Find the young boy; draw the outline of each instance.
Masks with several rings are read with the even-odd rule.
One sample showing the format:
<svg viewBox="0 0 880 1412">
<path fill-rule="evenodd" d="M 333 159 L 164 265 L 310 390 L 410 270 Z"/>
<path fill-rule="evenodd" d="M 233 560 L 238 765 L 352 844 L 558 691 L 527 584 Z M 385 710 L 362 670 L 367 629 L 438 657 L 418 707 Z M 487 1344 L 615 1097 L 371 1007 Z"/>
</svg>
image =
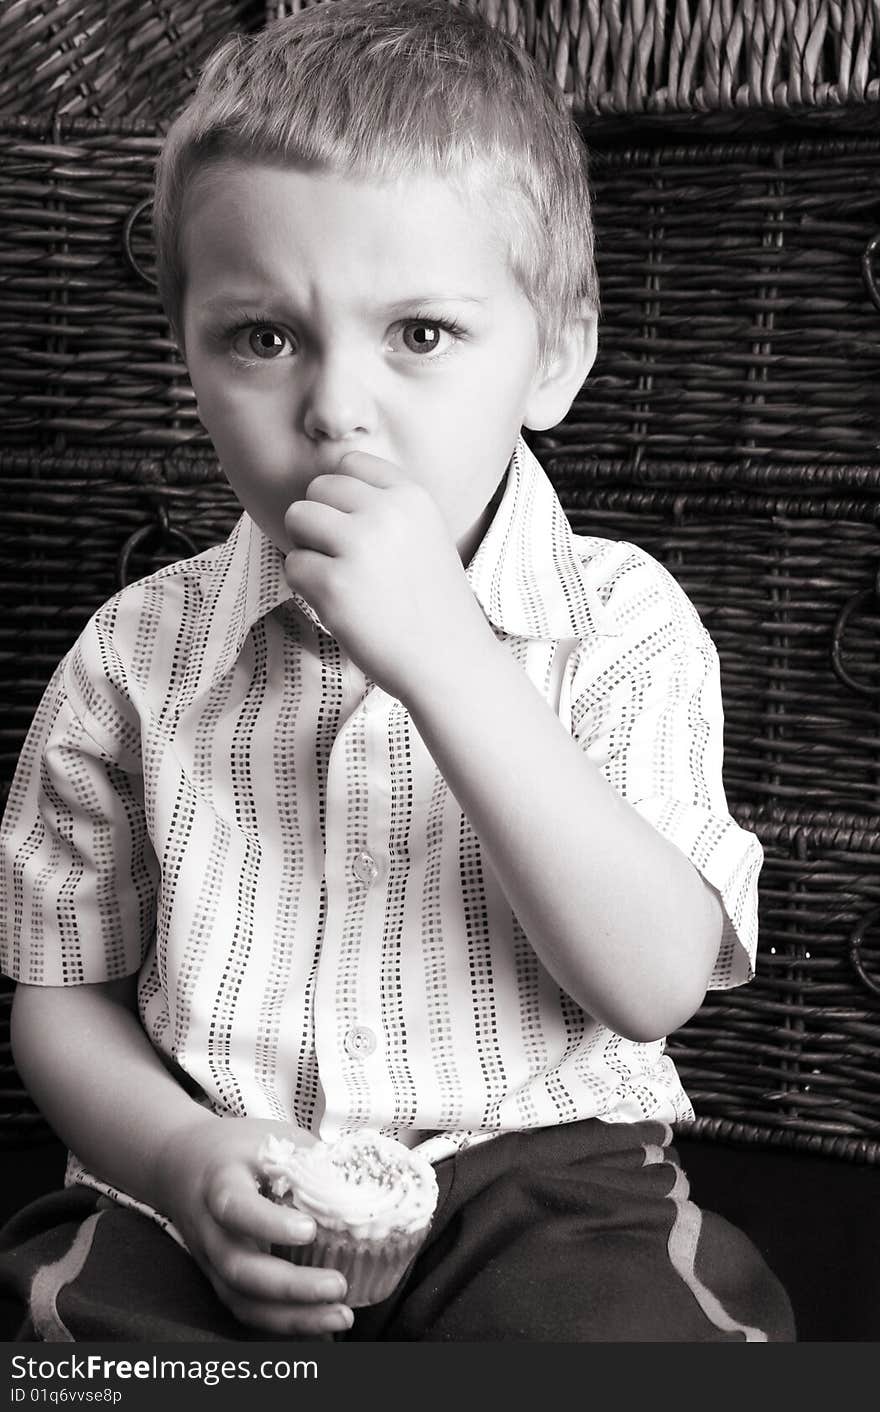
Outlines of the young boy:
<svg viewBox="0 0 880 1412">
<path fill-rule="evenodd" d="M 593 363 L 598 305 L 583 149 L 562 101 L 519 50 L 467 10 L 422 0 L 338 0 L 220 49 L 164 144 L 154 209 L 161 289 L 210 436 L 244 513 L 226 544 L 130 586 L 99 611 L 50 684 L 24 751 L 5 822 L 4 966 L 17 980 L 13 1051 L 26 1084 L 72 1152 L 67 1191 L 7 1230 L 5 1272 L 31 1295 L 29 1337 L 188 1339 L 336 1335 L 373 1339 L 755 1341 L 793 1338 L 787 1297 L 741 1233 L 690 1203 L 669 1127 L 692 1112 L 662 1039 L 696 1011 L 707 988 L 747 981 L 754 956 L 759 844 L 729 818 L 720 777 L 722 725 L 715 653 L 691 606 L 663 569 L 632 546 L 574 537 L 551 487 L 519 433 L 560 423 Z M 268 1131 L 311 1143 L 364 1125 L 391 1133 L 435 1160 L 441 1197 L 429 1241 L 395 1296 L 352 1317 L 339 1273 L 294 1266 L 268 1249 L 310 1240 L 312 1220 L 272 1204 L 257 1191 L 257 1149 Z"/>
</svg>

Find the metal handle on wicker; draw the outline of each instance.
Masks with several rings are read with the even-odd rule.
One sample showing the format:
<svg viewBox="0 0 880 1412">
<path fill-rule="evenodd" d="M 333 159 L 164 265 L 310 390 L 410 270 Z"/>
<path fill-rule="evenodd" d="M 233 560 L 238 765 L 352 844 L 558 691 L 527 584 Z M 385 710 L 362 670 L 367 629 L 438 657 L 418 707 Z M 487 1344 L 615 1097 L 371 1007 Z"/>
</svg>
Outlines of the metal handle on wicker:
<svg viewBox="0 0 880 1412">
<path fill-rule="evenodd" d="M 842 683 L 858 694 L 874 698 L 880 696 L 880 685 L 874 686 L 860 681 L 851 674 L 844 665 L 842 659 L 842 640 L 849 619 L 857 609 L 880 603 L 880 568 L 873 588 L 859 592 L 846 601 L 838 614 L 832 631 L 831 654 L 832 667 L 835 674 Z"/>
<path fill-rule="evenodd" d="M 187 556 L 195 554 L 197 550 L 195 543 L 185 532 L 170 524 L 167 507 L 160 503 L 156 507 L 156 519 L 152 522 L 139 527 L 126 540 L 120 552 L 117 563 L 117 582 L 122 589 L 129 581 L 130 562 L 135 552 L 151 537 L 158 536 L 160 541 L 175 542 L 184 549 Z"/>
<path fill-rule="evenodd" d="M 876 256 L 880 256 L 880 231 L 868 242 L 862 258 L 862 268 L 863 278 L 869 295 L 876 307 L 880 312 L 880 288 L 874 270 L 874 260 Z"/>
<path fill-rule="evenodd" d="M 155 276 L 144 270 L 138 261 L 132 248 L 132 237 L 134 226 L 141 215 L 152 206 L 152 197 L 146 197 L 134 206 L 125 220 L 122 236 L 123 249 L 126 260 L 132 270 L 141 281 L 153 288 L 157 287 L 158 282 Z"/>
<path fill-rule="evenodd" d="M 880 918 L 880 906 L 868 912 L 855 927 L 849 939 L 849 960 L 864 986 L 874 994 L 880 997 L 880 981 L 872 977 L 866 969 L 860 953 L 865 933 L 872 924 Z"/>
</svg>

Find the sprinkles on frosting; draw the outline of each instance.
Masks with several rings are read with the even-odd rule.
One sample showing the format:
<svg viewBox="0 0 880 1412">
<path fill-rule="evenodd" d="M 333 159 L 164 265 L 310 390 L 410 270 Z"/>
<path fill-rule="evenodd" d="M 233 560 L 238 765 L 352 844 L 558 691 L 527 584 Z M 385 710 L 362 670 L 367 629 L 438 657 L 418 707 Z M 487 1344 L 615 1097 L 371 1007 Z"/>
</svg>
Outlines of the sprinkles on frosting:
<svg viewBox="0 0 880 1412">
<path fill-rule="evenodd" d="M 258 1152 L 264 1179 L 262 1193 L 310 1214 L 321 1225 L 375 1238 L 394 1233 L 421 1229 L 430 1221 L 438 1195 L 437 1181 L 432 1165 L 420 1153 L 373 1129 L 361 1129 L 341 1137 L 333 1144 L 318 1142 L 309 1146 L 298 1146 L 294 1140 L 268 1135 Z"/>
</svg>

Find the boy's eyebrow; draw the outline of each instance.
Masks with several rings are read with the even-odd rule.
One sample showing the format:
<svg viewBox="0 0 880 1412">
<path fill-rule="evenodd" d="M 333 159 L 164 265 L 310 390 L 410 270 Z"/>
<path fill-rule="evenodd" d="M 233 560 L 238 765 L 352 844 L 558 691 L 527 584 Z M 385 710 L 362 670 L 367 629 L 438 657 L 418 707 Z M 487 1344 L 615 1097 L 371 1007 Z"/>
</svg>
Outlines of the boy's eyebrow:
<svg viewBox="0 0 880 1412">
<path fill-rule="evenodd" d="M 395 298 L 392 302 L 372 305 L 367 311 L 373 313 L 401 314 L 423 305 L 451 303 L 482 305 L 488 302 L 487 298 L 469 294 L 452 292 L 436 293 L 418 294 L 402 298 Z M 197 307 L 206 312 L 234 307 L 242 308 L 251 305 L 286 303 L 288 298 L 279 292 L 254 289 L 247 291 L 222 291 L 199 303 Z"/>
<path fill-rule="evenodd" d="M 423 293 L 400 299 L 395 299 L 393 303 L 381 306 L 391 313 L 399 312 L 416 307 L 421 304 L 440 304 L 450 302 L 480 305 L 488 302 L 487 298 L 461 293 L 448 292 L 444 293 Z"/>
<path fill-rule="evenodd" d="M 197 307 L 201 310 L 208 312 L 215 310 L 226 310 L 232 307 L 245 307 L 249 305 L 263 304 L 266 300 L 266 294 L 256 291 L 241 292 L 229 291 L 223 291 L 197 303 Z"/>
</svg>

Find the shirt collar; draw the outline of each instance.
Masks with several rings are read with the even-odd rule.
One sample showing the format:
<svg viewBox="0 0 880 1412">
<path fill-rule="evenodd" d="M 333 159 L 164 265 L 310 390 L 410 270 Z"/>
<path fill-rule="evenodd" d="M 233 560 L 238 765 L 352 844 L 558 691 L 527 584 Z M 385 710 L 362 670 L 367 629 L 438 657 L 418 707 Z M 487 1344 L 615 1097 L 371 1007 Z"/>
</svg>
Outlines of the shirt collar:
<svg viewBox="0 0 880 1412">
<path fill-rule="evenodd" d="M 193 655 L 183 690 L 184 698 L 193 698 L 222 679 L 238 659 L 254 625 L 294 596 L 283 574 L 283 555 L 245 511 L 212 561 L 210 575 L 205 585 L 200 613 L 202 653 Z"/>
<path fill-rule="evenodd" d="M 583 553 L 549 479 L 524 441 L 519 437 L 510 463 L 503 496 L 493 519 L 467 570 L 470 586 L 492 624 L 509 636 L 545 639 L 581 639 L 594 634 L 614 635 L 617 630 L 610 612 L 602 602 L 585 569 Z"/>
<path fill-rule="evenodd" d="M 582 638 L 597 633 L 605 635 L 617 631 L 608 611 L 586 574 L 576 539 L 549 479 L 524 441 L 519 437 L 509 466 L 504 490 L 496 512 L 468 568 L 467 575 L 473 591 L 489 621 L 507 636 L 546 639 Z M 282 553 L 247 513 L 243 513 L 217 555 L 203 604 L 206 627 L 198 687 L 223 677 L 238 657 L 253 626 L 284 603 L 292 601 L 316 629 L 324 630 L 319 618 L 300 596 L 292 592 L 284 576 Z"/>
</svg>

